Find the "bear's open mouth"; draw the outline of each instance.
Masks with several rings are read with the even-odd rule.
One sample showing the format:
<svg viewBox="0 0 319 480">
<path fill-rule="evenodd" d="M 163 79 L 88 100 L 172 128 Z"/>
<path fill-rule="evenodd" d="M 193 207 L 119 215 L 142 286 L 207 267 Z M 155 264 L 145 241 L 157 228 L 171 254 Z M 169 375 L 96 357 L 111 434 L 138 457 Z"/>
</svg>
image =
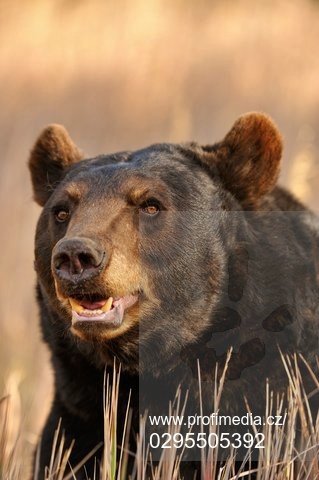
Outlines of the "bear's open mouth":
<svg viewBox="0 0 319 480">
<path fill-rule="evenodd" d="M 134 305 L 138 299 L 138 295 L 131 294 L 121 297 L 113 297 L 103 298 L 99 295 L 92 294 L 88 295 L 75 295 L 68 298 L 72 311 L 72 325 L 76 324 L 80 322 L 102 322 L 109 327 L 118 327 L 122 323 L 125 311 Z"/>
</svg>

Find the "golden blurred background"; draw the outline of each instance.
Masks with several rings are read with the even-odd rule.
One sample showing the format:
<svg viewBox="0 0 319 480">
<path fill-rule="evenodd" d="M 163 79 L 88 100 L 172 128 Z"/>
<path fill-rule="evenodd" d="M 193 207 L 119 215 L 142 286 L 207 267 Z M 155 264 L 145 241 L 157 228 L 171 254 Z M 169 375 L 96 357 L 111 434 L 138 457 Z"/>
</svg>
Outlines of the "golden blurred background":
<svg viewBox="0 0 319 480">
<path fill-rule="evenodd" d="M 31 147 L 40 130 L 50 122 L 64 124 L 77 144 L 90 156 L 125 149 L 134 149 L 154 142 L 194 140 L 205 143 L 217 141 L 225 134 L 238 115 L 251 110 L 261 110 L 273 116 L 284 136 L 285 146 L 281 182 L 314 209 L 318 206 L 319 163 L 318 159 L 319 127 L 319 2 L 307 0 L 170 0 L 28 0 L 24 2 L 0 0 L 0 142 L 1 268 L 0 283 L 0 391 L 20 392 L 12 406 L 17 415 L 22 411 L 24 441 L 28 452 L 34 444 L 50 403 L 52 384 L 47 351 L 40 341 L 37 312 L 34 299 L 33 239 L 36 222 L 40 209 L 33 202 L 26 162 Z"/>
</svg>

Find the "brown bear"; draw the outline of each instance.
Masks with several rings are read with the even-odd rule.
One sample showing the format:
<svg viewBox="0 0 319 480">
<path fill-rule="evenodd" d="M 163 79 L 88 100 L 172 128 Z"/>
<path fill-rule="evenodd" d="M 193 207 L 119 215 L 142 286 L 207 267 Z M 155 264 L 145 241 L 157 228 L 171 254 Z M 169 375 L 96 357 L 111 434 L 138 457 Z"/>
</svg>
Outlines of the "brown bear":
<svg viewBox="0 0 319 480">
<path fill-rule="evenodd" d="M 318 350 L 318 219 L 287 191 L 276 185 L 282 153 L 282 139 L 274 123 L 265 114 L 251 113 L 239 118 L 221 142 L 204 146 L 196 144 L 158 144 L 133 152 L 127 151 L 85 159 L 62 126 L 52 125 L 44 129 L 33 147 L 29 162 L 35 200 L 43 209 L 38 222 L 35 243 L 35 267 L 37 274 L 37 292 L 43 336 L 51 351 L 55 383 L 55 392 L 51 410 L 42 434 L 40 453 L 39 479 L 49 463 L 54 432 L 61 417 L 67 445 L 75 440 L 70 462 L 73 467 L 103 440 L 103 383 L 105 369 L 112 376 L 114 358 L 122 367 L 119 396 L 119 426 L 123 420 L 130 391 L 133 414 L 132 439 L 138 430 L 138 415 L 158 401 L 167 406 L 177 386 L 197 377 L 197 359 L 202 370 L 202 380 L 208 384 L 217 364 L 223 366 L 229 347 L 233 350 L 227 373 L 224 407 L 234 413 L 245 394 L 259 409 L 264 397 L 264 381 L 268 377 L 275 388 L 284 384 L 279 349 L 286 353 L 301 352 L 313 364 Z M 95 466 L 102 456 L 98 451 L 77 474 L 77 478 L 93 478 Z"/>
</svg>

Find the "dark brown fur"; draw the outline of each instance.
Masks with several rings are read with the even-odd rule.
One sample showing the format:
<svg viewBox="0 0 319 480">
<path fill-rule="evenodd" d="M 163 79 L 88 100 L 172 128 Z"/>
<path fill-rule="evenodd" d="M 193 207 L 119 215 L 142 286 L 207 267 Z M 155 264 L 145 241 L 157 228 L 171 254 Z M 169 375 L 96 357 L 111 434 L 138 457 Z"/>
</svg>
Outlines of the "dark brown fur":
<svg viewBox="0 0 319 480">
<path fill-rule="evenodd" d="M 33 148 L 29 162 L 35 199 L 43 208 L 37 227 L 35 257 L 42 331 L 51 351 L 55 377 L 55 398 L 42 436 L 41 473 L 49 460 L 54 430 L 61 416 L 67 441 L 76 440 L 71 460 L 73 465 L 103 439 L 102 416 L 102 395 L 104 367 L 112 375 L 114 357 L 122 364 L 119 404 L 120 427 L 125 416 L 128 394 L 132 389 L 133 432 L 138 429 L 139 407 L 160 410 L 174 396 L 178 383 L 193 390 L 195 406 L 197 401 L 197 358 L 201 365 L 207 398 L 211 399 L 216 363 L 222 368 L 229 348 L 234 348 L 225 389 L 224 409 L 234 412 L 241 408 L 243 395 L 250 396 L 257 410 L 263 410 L 265 378 L 269 377 L 274 387 L 284 387 L 283 374 L 278 346 L 286 353 L 301 352 L 313 363 L 318 349 L 318 286 L 317 277 L 318 225 L 316 217 L 282 188 L 276 186 L 282 150 L 282 140 L 277 128 L 267 116 L 253 113 L 240 117 L 223 141 L 211 146 L 160 144 L 135 152 L 122 152 L 81 161 L 81 155 L 61 126 L 51 126 L 44 130 Z M 97 323 L 72 324 L 69 297 L 76 295 L 123 296 L 138 292 L 139 302 L 126 312 L 121 326 L 111 329 Z M 52 258 L 61 242 L 79 238 L 87 245 L 93 243 L 103 255 L 103 264 L 94 277 L 63 280 L 55 272 Z M 145 213 L 145 204 L 155 199 L 161 205 L 155 217 Z M 69 212 L 68 221 L 57 223 L 56 211 L 62 208 Z M 92 476 L 94 461 L 85 465 Z"/>
</svg>

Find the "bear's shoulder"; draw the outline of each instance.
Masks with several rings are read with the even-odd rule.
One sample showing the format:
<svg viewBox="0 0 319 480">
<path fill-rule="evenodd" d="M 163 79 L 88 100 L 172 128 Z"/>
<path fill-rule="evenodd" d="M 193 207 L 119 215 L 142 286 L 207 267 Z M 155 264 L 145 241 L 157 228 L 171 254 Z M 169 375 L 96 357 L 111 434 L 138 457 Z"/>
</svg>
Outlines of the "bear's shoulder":
<svg viewBox="0 0 319 480">
<path fill-rule="evenodd" d="M 310 210 L 302 204 L 292 193 L 285 188 L 280 186 L 276 186 L 269 194 L 264 197 L 259 207 L 260 210 L 275 211 L 288 211 L 303 212 Z"/>
</svg>

